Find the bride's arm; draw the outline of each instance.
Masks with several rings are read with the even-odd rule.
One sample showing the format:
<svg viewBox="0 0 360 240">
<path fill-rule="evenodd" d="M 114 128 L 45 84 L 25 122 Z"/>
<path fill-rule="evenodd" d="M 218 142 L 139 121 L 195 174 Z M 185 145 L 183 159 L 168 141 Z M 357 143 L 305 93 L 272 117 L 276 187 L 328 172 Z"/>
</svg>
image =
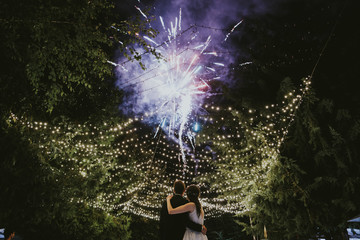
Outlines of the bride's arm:
<svg viewBox="0 0 360 240">
<path fill-rule="evenodd" d="M 171 214 L 178 214 L 187 212 L 191 212 L 194 211 L 195 207 L 195 204 L 193 203 L 188 203 L 184 205 L 180 206 L 176 208 L 172 208 L 172 206 L 170 200 L 172 196 L 170 194 L 167 198 L 167 205 L 168 213 Z"/>
</svg>

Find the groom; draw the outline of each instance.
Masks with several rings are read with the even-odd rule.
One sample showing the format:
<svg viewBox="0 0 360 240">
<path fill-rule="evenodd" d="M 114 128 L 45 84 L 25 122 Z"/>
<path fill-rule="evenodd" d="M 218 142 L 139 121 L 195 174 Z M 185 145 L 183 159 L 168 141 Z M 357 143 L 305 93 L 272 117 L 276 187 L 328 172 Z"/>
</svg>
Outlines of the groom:
<svg viewBox="0 0 360 240">
<path fill-rule="evenodd" d="M 167 205 L 166 200 L 162 205 L 161 213 L 160 218 L 160 240 L 182 240 L 185 232 L 186 228 L 187 227 L 195 231 L 204 233 L 205 235 L 207 230 L 205 226 L 192 222 L 189 218 L 188 213 L 177 214 L 173 215 L 168 214 Z M 180 180 L 174 181 L 174 189 L 173 187 L 174 195 L 170 200 L 173 208 L 175 208 L 185 204 L 189 202 L 183 197 L 185 190 L 185 184 Z"/>
</svg>

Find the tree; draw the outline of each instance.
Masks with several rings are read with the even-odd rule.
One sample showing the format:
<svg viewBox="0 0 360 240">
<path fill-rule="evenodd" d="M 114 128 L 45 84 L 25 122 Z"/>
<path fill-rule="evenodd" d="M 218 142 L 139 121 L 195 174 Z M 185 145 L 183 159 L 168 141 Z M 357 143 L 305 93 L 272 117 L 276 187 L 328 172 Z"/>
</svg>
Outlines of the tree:
<svg viewBox="0 0 360 240">
<path fill-rule="evenodd" d="M 222 113 L 213 120 L 214 126 L 209 128 L 206 135 L 212 138 L 212 150 L 220 157 L 213 163 L 217 171 L 206 174 L 207 179 L 211 184 L 212 189 L 228 200 L 228 208 L 241 209 L 238 215 L 249 217 L 250 223 L 239 222 L 244 226 L 248 233 L 262 236 L 265 225 L 269 238 L 301 239 L 319 235 L 324 236 L 328 239 L 345 239 L 345 231 L 347 220 L 356 215 L 359 210 L 359 200 L 355 189 L 359 188 L 360 180 L 356 174 L 359 170 L 359 161 L 353 160 L 358 158 L 359 130 L 358 118 L 351 114 L 356 112 L 344 108 L 334 109 L 334 101 L 325 98 L 321 100 L 317 99 L 313 91 L 294 101 L 296 93 L 289 91 L 290 84 L 287 78 L 282 83 L 281 91 L 288 92 L 286 100 L 279 107 L 267 108 L 260 110 L 232 110 L 231 115 L 227 116 L 229 113 Z M 278 115 L 270 112 L 283 113 Z"/>
<path fill-rule="evenodd" d="M 81 110 L 80 107 L 100 111 L 103 115 L 107 112 L 95 104 L 100 100 L 104 101 L 104 97 L 111 102 L 119 102 L 119 91 L 115 91 L 115 79 L 112 73 L 112 66 L 107 61 L 112 59 L 117 48 L 130 59 L 141 60 L 141 54 L 128 44 L 138 43 L 146 51 L 150 51 L 142 38 L 138 37 L 139 32 L 152 36 L 155 31 L 147 28 L 147 22 L 137 17 L 130 19 L 122 19 L 116 14 L 113 2 L 99 0 L 93 1 L 66 2 L 34 0 L 32 1 L 21 1 L 16 3 L 9 1 L 5 2 L 1 9 L 0 29 L 1 35 L 1 43 L 0 48 L 3 53 L 1 78 L 2 88 L 2 104 L 5 109 L 18 113 L 26 111 L 46 111 L 50 113 L 55 110 L 57 115 L 74 114 L 70 110 Z M 119 39 L 123 44 L 118 44 Z M 56 112 L 55 106 L 59 108 Z M 88 110 L 84 112 L 89 115 Z M 108 108 L 113 107 L 112 103 Z"/>
<path fill-rule="evenodd" d="M 103 180 L 109 178 L 108 165 L 95 164 L 87 179 L 81 173 L 82 165 L 68 160 L 76 155 L 73 146 L 63 150 L 54 142 L 59 141 L 70 142 L 74 140 L 68 135 L 48 135 L 31 130 L 26 124 L 22 126 L 20 119 L 32 122 L 44 121 L 75 129 L 79 122 L 103 123 L 104 119 L 120 122 L 124 121 L 119 115 L 118 105 L 121 100 L 121 93 L 116 87 L 112 67 L 108 62 L 115 58 L 116 48 L 130 60 L 141 61 L 141 54 L 135 50 L 135 46 L 143 47 L 144 51 L 151 52 L 144 40 L 138 37 L 138 33 L 156 33 L 148 28 L 148 22 L 136 17 L 125 19 L 118 15 L 113 2 L 105 1 L 67 1 L 63 2 L 35 0 L 31 1 L 3 2 L 0 11 L 0 49 L 2 53 L 0 79 L 1 86 L 0 95 L 1 120 L 0 124 L 2 149 L 1 188 L 1 210 L 0 221 L 2 226 L 10 227 L 23 234 L 24 238 L 57 239 L 100 239 L 130 239 L 129 218 L 119 213 L 112 215 L 100 208 L 79 199 L 95 199 L 106 187 Z M 53 154 L 44 154 L 44 149 L 49 151 Z M 105 139 L 104 141 L 112 142 L 114 139 Z M 121 39 L 123 45 L 117 43 Z M 74 134 L 76 139 L 82 138 Z"/>
<path fill-rule="evenodd" d="M 0 204 L 1 210 L 0 221 L 3 226 L 14 230 L 29 239 L 66 239 L 70 238 L 81 239 L 129 239 L 130 235 L 129 228 L 129 218 L 125 216 L 112 216 L 105 212 L 94 208 L 85 203 L 78 202 L 75 197 L 79 195 L 79 190 L 89 194 L 84 181 L 78 175 L 74 175 L 69 171 L 55 169 L 50 159 L 40 153 L 37 147 L 30 143 L 27 136 L 15 127 L 5 129 L 1 127 L 1 153 L 3 161 L 1 172 L 1 183 L 2 195 Z M 52 161 L 57 161 L 60 159 L 52 159 Z"/>
<path fill-rule="evenodd" d="M 301 20 L 297 19 L 296 12 L 290 10 L 276 18 L 289 18 L 290 21 L 283 20 L 274 22 L 265 20 L 263 31 L 255 31 L 258 25 L 252 25 L 252 33 L 264 34 L 256 39 L 267 48 L 257 45 L 252 48 L 253 63 L 268 62 L 275 56 L 279 56 L 279 61 L 267 65 L 259 64 L 257 70 L 249 67 L 256 80 L 243 81 L 251 86 L 258 84 L 256 91 L 262 91 L 260 101 L 250 95 L 255 91 L 248 91 L 247 85 L 234 86 L 246 95 L 240 100 L 234 96 L 230 101 L 234 101 L 240 114 L 234 114 L 242 125 L 255 132 L 257 136 L 265 136 L 260 127 L 248 126 L 243 118 L 250 105 L 257 110 L 257 116 L 267 114 L 252 102 L 264 103 L 270 106 L 274 101 L 276 94 L 266 86 L 278 89 L 278 81 L 273 81 L 274 76 L 281 79 L 288 75 L 296 79 L 301 72 L 312 72 L 310 62 L 316 64 L 316 54 L 327 41 L 331 30 L 330 17 L 334 16 L 333 23 L 338 22 L 335 34 L 331 36 L 326 49 L 312 79 L 314 91 L 306 98 L 296 113 L 293 124 L 288 130 L 279 151 L 271 161 L 271 167 L 264 171 L 258 170 L 254 173 L 250 164 L 259 164 L 267 159 L 255 152 L 257 148 L 262 148 L 261 143 L 264 139 L 257 144 L 254 152 L 242 155 L 241 144 L 245 148 L 250 142 L 239 142 L 237 147 L 234 143 L 218 145 L 215 152 L 229 156 L 227 160 L 215 164 L 221 175 L 214 179 L 216 183 L 215 187 L 222 187 L 229 191 L 223 196 L 231 201 L 242 203 L 246 200 L 250 208 L 242 214 L 251 217 L 251 223 L 243 223 L 249 233 L 264 236 L 264 225 L 270 238 L 302 239 L 321 234 L 328 239 L 345 239 L 344 232 L 346 221 L 359 213 L 358 197 L 354 189 L 359 186 L 359 178 L 352 172 L 359 170 L 357 145 L 359 140 L 358 131 L 359 101 L 354 81 L 360 72 L 356 66 L 360 63 L 355 57 L 359 52 L 358 46 L 352 42 L 358 39 L 358 31 L 347 31 L 352 23 L 350 19 L 358 8 L 355 2 L 349 1 L 347 5 L 339 1 L 332 1 L 329 6 L 320 1 L 316 7 L 305 4 L 302 13 Z M 329 33 L 310 34 L 303 37 L 300 32 L 313 27 L 303 22 L 314 20 L 315 15 L 319 16 L 318 20 Z M 299 31 L 302 42 L 289 33 L 291 29 Z M 235 127 L 238 123 L 230 123 L 222 121 L 226 128 L 230 129 Z M 265 29 L 272 24 L 279 24 L 276 32 Z M 261 177 L 265 174 L 266 182 L 257 181 L 256 174 Z M 250 135 L 243 131 L 238 131 L 247 139 L 252 140 Z M 288 53 L 295 50 L 302 54 L 298 56 Z M 289 46 L 294 40 L 298 41 L 295 48 Z M 318 12 L 330 9 L 327 16 Z M 260 126 L 266 123 L 261 119 L 256 123 Z M 284 25 L 287 31 L 279 31 Z M 235 90 L 231 96 L 240 94 Z M 252 34 L 243 37 L 252 39 Z M 224 179 L 228 180 L 226 184 L 221 184 Z M 294 4 L 294 9 L 301 6 Z M 302 49 L 303 44 L 309 48 Z M 223 142 L 230 141 L 224 137 Z M 240 159 L 234 160 L 236 154 Z M 345 39 L 345 35 L 353 36 Z M 340 63 L 338 59 L 346 59 Z M 232 115 L 224 118 L 229 120 Z M 293 12 L 293 17 L 287 14 Z M 314 37 L 314 41 L 307 41 Z M 307 62 L 302 64 L 299 60 Z M 290 70 L 297 67 L 296 71 Z M 292 89 L 287 87 L 286 91 Z"/>
</svg>

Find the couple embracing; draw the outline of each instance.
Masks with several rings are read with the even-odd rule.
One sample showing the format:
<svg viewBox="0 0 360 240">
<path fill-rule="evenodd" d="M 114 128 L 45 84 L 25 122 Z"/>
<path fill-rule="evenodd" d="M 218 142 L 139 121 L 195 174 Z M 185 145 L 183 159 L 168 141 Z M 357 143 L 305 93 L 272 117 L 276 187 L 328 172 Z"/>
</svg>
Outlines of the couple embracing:
<svg viewBox="0 0 360 240">
<path fill-rule="evenodd" d="M 160 240 L 207 240 L 206 232 L 207 230 L 204 225 L 204 212 L 199 201 L 200 189 L 195 185 L 190 185 L 186 190 L 187 200 L 183 197 L 185 190 L 185 185 L 182 181 L 178 180 L 174 182 L 173 194 L 168 196 L 162 206 L 160 218 Z"/>
</svg>

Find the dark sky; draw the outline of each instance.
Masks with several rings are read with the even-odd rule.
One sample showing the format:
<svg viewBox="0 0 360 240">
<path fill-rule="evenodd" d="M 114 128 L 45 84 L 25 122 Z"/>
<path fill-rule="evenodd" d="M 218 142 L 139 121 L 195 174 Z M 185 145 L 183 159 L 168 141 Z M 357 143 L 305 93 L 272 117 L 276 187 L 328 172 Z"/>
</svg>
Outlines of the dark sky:
<svg viewBox="0 0 360 240">
<path fill-rule="evenodd" d="M 194 24 L 217 28 L 229 29 L 212 34 L 223 37 L 240 19 L 245 21 L 233 32 L 224 49 L 231 52 L 227 58 L 228 64 L 232 63 L 235 68 L 227 80 L 243 89 L 242 95 L 259 96 L 260 101 L 273 101 L 281 80 L 287 77 L 299 82 L 301 78 L 311 74 L 324 47 L 326 47 L 315 70 L 313 83 L 318 93 L 326 97 L 335 96 L 345 102 L 349 97 L 356 102 L 357 89 L 356 84 L 358 80 L 360 63 L 359 58 L 360 31 L 358 15 L 360 11 L 360 1 L 356 0 L 223 0 L 178 0 L 174 1 L 160 0 L 142 1 L 128 0 L 119 5 L 131 14 L 139 14 L 133 5 L 137 5 L 143 9 L 151 7 L 150 14 L 154 14 L 157 19 L 160 14 L 165 19 L 172 19 L 178 16 L 179 8 L 182 8 L 183 26 Z M 253 64 L 241 67 L 237 64 L 251 60 Z M 161 28 L 154 23 L 154 28 Z"/>
</svg>

